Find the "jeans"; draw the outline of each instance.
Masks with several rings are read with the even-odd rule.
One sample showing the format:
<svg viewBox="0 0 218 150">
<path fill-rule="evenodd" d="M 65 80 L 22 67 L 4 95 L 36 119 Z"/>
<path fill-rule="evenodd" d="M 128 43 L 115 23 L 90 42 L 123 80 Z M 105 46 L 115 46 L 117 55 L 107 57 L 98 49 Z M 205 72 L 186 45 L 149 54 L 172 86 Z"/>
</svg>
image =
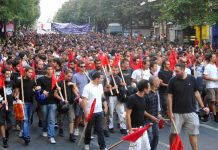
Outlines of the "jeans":
<svg viewBox="0 0 218 150">
<path fill-rule="evenodd" d="M 104 122 L 104 113 L 102 112 L 97 112 L 99 113 L 94 113 L 92 118 L 93 119 L 89 121 L 87 125 L 87 127 L 85 131 L 85 136 L 84 140 L 85 144 L 88 144 L 86 145 L 90 144 L 91 139 L 91 135 L 92 127 L 95 123 L 95 127 L 97 132 L 98 139 L 98 143 L 100 147 L 100 150 L 106 148 L 103 132 Z"/>
<path fill-rule="evenodd" d="M 167 113 L 167 107 L 168 103 L 167 100 L 167 95 L 169 94 L 165 93 L 159 93 L 160 97 L 161 108 L 162 114 L 162 115 L 166 115 Z"/>
<path fill-rule="evenodd" d="M 26 138 L 30 137 L 30 120 L 32 115 L 33 107 L 33 103 L 29 102 L 25 102 L 24 107 L 24 115 L 23 130 L 23 137 Z"/>
<path fill-rule="evenodd" d="M 152 150 L 156 150 L 157 148 L 158 143 L 159 139 L 159 127 L 157 123 L 153 123 L 152 127 L 148 129 L 148 135 L 150 143 L 151 149 Z"/>
<path fill-rule="evenodd" d="M 50 137 L 50 138 L 55 136 L 55 121 L 57 106 L 56 104 L 46 104 L 48 105 L 43 105 L 41 106 L 42 118 L 42 122 L 43 132 L 48 132 L 48 137 Z"/>
</svg>

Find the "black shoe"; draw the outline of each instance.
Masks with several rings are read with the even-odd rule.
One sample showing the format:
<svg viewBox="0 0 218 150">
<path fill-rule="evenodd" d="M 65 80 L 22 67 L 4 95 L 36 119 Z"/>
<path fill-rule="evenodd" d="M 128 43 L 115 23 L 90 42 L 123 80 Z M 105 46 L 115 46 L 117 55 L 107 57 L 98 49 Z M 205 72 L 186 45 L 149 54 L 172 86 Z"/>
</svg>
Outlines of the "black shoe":
<svg viewBox="0 0 218 150">
<path fill-rule="evenodd" d="M 28 145 L 30 142 L 30 137 L 23 137 L 23 139 L 25 143 L 25 145 Z"/>
<path fill-rule="evenodd" d="M 75 136 L 73 135 L 75 134 L 70 134 L 69 137 L 69 141 L 73 142 L 73 144 L 76 140 Z"/>
<path fill-rule="evenodd" d="M 204 118 L 200 120 L 203 122 L 207 122 L 209 117 L 209 115 L 206 115 L 202 117 Z"/>
<path fill-rule="evenodd" d="M 42 127 L 42 122 L 43 121 L 39 120 L 38 125 L 38 127 Z"/>
<path fill-rule="evenodd" d="M 109 130 L 110 133 L 114 133 L 114 129 L 112 128 L 110 129 Z"/>
<path fill-rule="evenodd" d="M 8 148 L 8 139 L 7 138 L 3 138 L 3 146 L 4 148 Z"/>
<path fill-rule="evenodd" d="M 58 123 L 55 123 L 55 129 L 58 129 Z"/>
<path fill-rule="evenodd" d="M 107 130 L 104 130 L 104 136 L 106 137 L 110 137 L 110 136 Z"/>
<path fill-rule="evenodd" d="M 59 129 L 59 135 L 60 137 L 64 137 L 64 133 L 63 129 Z"/>
<path fill-rule="evenodd" d="M 120 133 L 123 134 L 127 135 L 125 134 L 127 134 L 127 130 L 125 129 L 120 129 Z"/>
</svg>

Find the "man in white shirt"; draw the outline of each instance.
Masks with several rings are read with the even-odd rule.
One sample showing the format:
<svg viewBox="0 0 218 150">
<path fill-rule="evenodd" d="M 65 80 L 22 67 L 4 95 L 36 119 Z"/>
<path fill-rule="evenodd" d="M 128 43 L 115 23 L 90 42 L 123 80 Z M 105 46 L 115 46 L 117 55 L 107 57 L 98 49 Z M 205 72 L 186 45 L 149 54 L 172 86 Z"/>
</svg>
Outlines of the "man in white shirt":
<svg viewBox="0 0 218 150">
<path fill-rule="evenodd" d="M 132 74 L 131 79 L 132 77 L 132 82 L 137 83 L 142 79 L 149 80 L 150 75 L 151 77 L 149 66 L 150 68 L 150 62 L 146 60 L 143 60 L 142 64 L 142 68 L 140 69 L 135 70 Z"/>
<path fill-rule="evenodd" d="M 206 84 L 207 98 L 210 101 L 209 106 L 210 104 L 210 108 L 213 113 L 214 117 L 214 121 L 218 123 L 218 114 L 216 109 L 216 105 L 218 101 L 218 72 L 215 62 L 216 64 L 216 56 L 215 54 L 211 54 L 207 56 L 209 57 L 208 58 L 209 62 L 206 66 L 203 75 L 204 73 L 204 79 L 206 80 Z"/>
<path fill-rule="evenodd" d="M 90 149 L 89 147 L 91 139 L 91 135 L 92 127 L 95 123 L 95 126 L 97 133 L 100 150 L 106 150 L 106 146 L 105 144 L 103 128 L 104 126 L 104 114 L 102 106 L 103 89 L 102 82 L 103 77 L 100 72 L 95 72 L 92 77 L 93 79 L 92 81 L 85 86 L 83 91 L 82 98 L 82 105 L 84 112 L 85 118 L 87 118 L 88 114 L 89 113 L 91 108 L 92 103 L 96 98 L 96 104 L 95 106 L 93 115 L 91 120 L 88 122 L 87 127 L 85 132 L 85 136 L 84 140 L 85 144 L 85 150 L 89 150 Z"/>
</svg>

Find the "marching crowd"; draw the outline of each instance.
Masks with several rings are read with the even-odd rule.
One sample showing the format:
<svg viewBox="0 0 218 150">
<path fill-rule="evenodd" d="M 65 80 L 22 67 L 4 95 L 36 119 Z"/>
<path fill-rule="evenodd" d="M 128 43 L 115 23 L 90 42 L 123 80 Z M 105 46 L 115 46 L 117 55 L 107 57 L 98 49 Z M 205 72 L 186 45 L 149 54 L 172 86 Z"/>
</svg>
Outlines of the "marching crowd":
<svg viewBox="0 0 218 150">
<path fill-rule="evenodd" d="M 26 31 L 13 36 L 8 39 L 6 43 L 0 45 L 1 57 L 0 100 L 0 129 L 3 140 L 3 147 L 7 149 L 11 129 L 19 127 L 20 131 L 19 137 L 23 139 L 25 144 L 28 145 L 31 139 L 30 127 L 33 120 L 37 120 L 39 128 L 42 128 L 42 137 L 48 137 L 51 144 L 55 144 L 55 128 L 58 127 L 58 136 L 64 137 L 65 133 L 64 122 L 67 117 L 69 126 L 69 141 L 74 143 L 81 136 L 84 138 L 85 150 L 89 150 L 90 142 L 92 138 L 92 128 L 96 134 L 100 150 L 106 150 L 105 136 L 107 138 L 115 132 L 115 112 L 118 117 L 118 122 L 119 132 L 124 135 L 133 133 L 135 128 L 140 128 L 148 124 L 152 123 L 152 127 L 140 138 L 135 142 L 131 142 L 129 149 L 140 150 L 153 150 L 157 149 L 159 135 L 160 121 L 170 119 L 172 123 L 170 141 L 172 141 L 174 134 L 183 130 L 189 135 L 190 142 L 193 150 L 198 150 L 197 137 L 199 133 L 199 120 L 206 121 L 211 118 L 218 122 L 217 106 L 218 96 L 218 72 L 216 64 L 217 60 L 216 50 L 209 45 L 204 45 L 203 47 L 168 44 L 157 41 L 148 41 L 144 39 L 131 39 L 120 36 L 115 36 L 96 33 L 91 33 L 84 35 L 61 35 L 57 34 L 39 35 L 32 31 Z M 94 112 L 91 119 L 87 120 L 93 103 L 95 103 Z M 81 123 L 85 129 L 84 135 L 79 129 Z"/>
</svg>

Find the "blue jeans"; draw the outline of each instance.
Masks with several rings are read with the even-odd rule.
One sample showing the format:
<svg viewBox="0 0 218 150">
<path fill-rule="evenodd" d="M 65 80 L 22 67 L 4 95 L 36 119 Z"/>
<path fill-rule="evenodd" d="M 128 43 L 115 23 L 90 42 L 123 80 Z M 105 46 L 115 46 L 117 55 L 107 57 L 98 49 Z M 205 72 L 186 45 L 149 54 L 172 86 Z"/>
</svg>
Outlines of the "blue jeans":
<svg viewBox="0 0 218 150">
<path fill-rule="evenodd" d="M 43 132 L 48 132 L 48 137 L 50 137 L 50 138 L 55 136 L 55 121 L 57 106 L 56 104 L 46 104 L 48 105 L 43 105 L 41 106 L 42 118 L 42 122 Z"/>
<path fill-rule="evenodd" d="M 23 137 L 26 138 L 30 137 L 30 120 L 32 115 L 33 107 L 33 103 L 29 102 L 25 102 L 24 107 L 24 115 L 23 130 Z"/>
<path fill-rule="evenodd" d="M 99 113 L 94 113 L 92 118 L 93 119 L 89 121 L 87 125 L 87 127 L 85 131 L 85 144 L 90 144 L 91 136 L 92 127 L 94 124 L 97 132 L 98 139 L 98 143 L 100 147 L 100 150 L 104 149 L 105 148 L 106 148 L 104 137 L 103 131 L 104 123 L 104 113 L 102 112 L 97 112 Z"/>
<path fill-rule="evenodd" d="M 148 135 L 150 143 L 151 149 L 152 150 L 156 150 L 157 148 L 158 143 L 159 139 L 159 127 L 157 123 L 153 123 L 152 127 L 148 129 Z"/>
</svg>

